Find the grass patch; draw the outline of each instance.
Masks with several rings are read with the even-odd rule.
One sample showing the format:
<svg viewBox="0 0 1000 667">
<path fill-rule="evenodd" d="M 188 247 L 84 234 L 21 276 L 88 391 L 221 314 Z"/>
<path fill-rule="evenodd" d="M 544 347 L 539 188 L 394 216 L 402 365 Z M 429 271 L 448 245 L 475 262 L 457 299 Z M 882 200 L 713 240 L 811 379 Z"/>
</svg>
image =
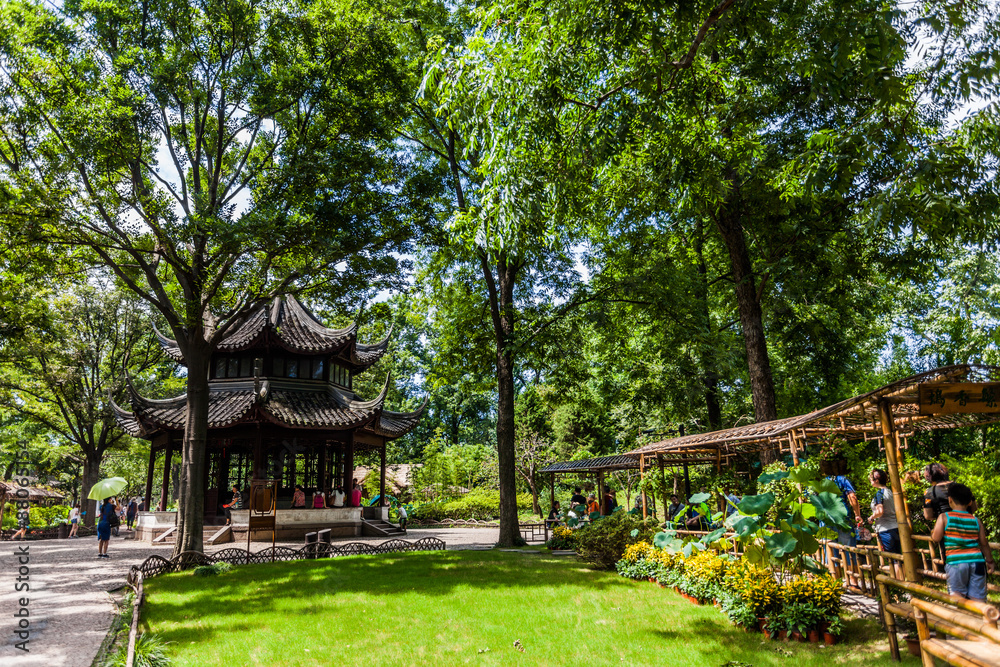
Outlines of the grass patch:
<svg viewBox="0 0 1000 667">
<path fill-rule="evenodd" d="M 453 551 L 367 556 L 241 567 L 216 577 L 200 578 L 184 572 L 148 580 L 144 622 L 166 642 L 175 665 L 328 665 L 346 661 L 386 665 L 571 665 L 633 665 L 668 664 L 674 667 L 715 667 L 734 660 L 755 666 L 814 667 L 890 664 L 887 641 L 874 621 L 852 621 L 847 624 L 847 643 L 832 647 L 764 641 L 761 634 L 739 631 L 714 607 L 696 607 L 673 593 L 651 584 L 623 579 L 614 573 L 593 571 L 572 558 L 490 551 Z M 919 660 L 904 658 L 903 664 L 919 665 Z"/>
</svg>

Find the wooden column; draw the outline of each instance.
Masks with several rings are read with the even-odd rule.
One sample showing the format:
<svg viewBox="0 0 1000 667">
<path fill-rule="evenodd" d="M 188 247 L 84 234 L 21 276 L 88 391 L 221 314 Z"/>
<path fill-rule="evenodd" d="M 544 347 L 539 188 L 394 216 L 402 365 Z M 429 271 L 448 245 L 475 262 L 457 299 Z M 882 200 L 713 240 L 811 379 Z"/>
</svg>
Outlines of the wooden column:
<svg viewBox="0 0 1000 667">
<path fill-rule="evenodd" d="M 385 500 L 386 478 L 386 445 L 384 441 L 380 453 L 380 497 L 379 506 L 386 506 L 387 504 Z"/>
<path fill-rule="evenodd" d="M 642 483 L 644 480 L 644 456 L 640 455 L 639 465 L 640 473 L 640 480 L 639 491 L 642 495 L 642 514 L 644 521 L 648 515 L 647 511 L 646 498 Z"/>
<path fill-rule="evenodd" d="M 263 470 L 264 462 L 262 436 L 259 423 L 257 427 L 253 453 L 253 459 L 251 481 L 255 479 L 262 479 L 266 478 L 265 471 Z"/>
<path fill-rule="evenodd" d="M 173 451 L 173 446 L 172 437 L 168 437 L 164 459 L 164 464 L 161 489 L 160 499 L 158 507 L 159 511 L 166 511 L 168 496 L 168 492 L 170 477 L 171 460 Z"/>
<path fill-rule="evenodd" d="M 325 493 L 327 486 L 328 450 L 324 442 L 321 450 L 318 471 L 318 481 L 317 485 L 321 492 Z"/>
<path fill-rule="evenodd" d="M 151 511 L 152 490 L 154 473 L 156 458 L 156 454 L 151 444 L 150 451 L 149 463 L 148 467 L 144 498 L 144 507 L 145 511 Z"/>
<path fill-rule="evenodd" d="M 687 454 L 682 454 L 683 464 L 683 471 L 685 490 L 685 503 L 689 503 L 691 496 L 691 489 L 690 484 L 689 469 L 687 461 Z"/>
<path fill-rule="evenodd" d="M 665 472 L 662 454 L 657 454 L 656 456 L 662 483 L 664 491 L 663 495 L 664 515 L 664 522 L 666 523 L 671 521 L 672 517 L 669 516 L 669 494 L 666 493 L 666 483 Z"/>
<path fill-rule="evenodd" d="M 354 453 L 355 448 L 354 441 L 354 435 L 352 431 L 347 442 L 344 460 L 344 489 L 347 499 L 346 505 L 350 506 L 350 499 L 352 494 L 353 488 L 352 484 L 354 467 Z"/>
<path fill-rule="evenodd" d="M 555 499 L 555 495 L 554 484 L 555 476 L 554 472 L 550 474 L 550 511 L 554 505 Z M 568 508 L 572 510 L 572 507 Z"/>
<path fill-rule="evenodd" d="M 798 447 L 798 440 L 794 431 L 794 430 L 789 432 L 789 444 L 793 462 L 793 466 L 799 466 Z"/>
<path fill-rule="evenodd" d="M 918 571 L 919 565 L 919 557 L 914 548 L 911 529 L 908 520 L 909 514 L 899 474 L 898 459 L 898 433 L 895 427 L 889 403 L 884 399 L 879 401 L 878 406 L 879 417 L 883 434 L 888 470 L 899 531 L 900 543 L 903 560 L 904 578 L 908 581 L 919 582 L 921 577 Z M 905 520 L 899 521 L 900 516 Z"/>
<path fill-rule="evenodd" d="M 599 472 L 598 471 L 597 476 L 598 502 L 600 514 L 604 515 L 606 510 L 605 496 L 603 478 L 603 473 Z"/>
</svg>

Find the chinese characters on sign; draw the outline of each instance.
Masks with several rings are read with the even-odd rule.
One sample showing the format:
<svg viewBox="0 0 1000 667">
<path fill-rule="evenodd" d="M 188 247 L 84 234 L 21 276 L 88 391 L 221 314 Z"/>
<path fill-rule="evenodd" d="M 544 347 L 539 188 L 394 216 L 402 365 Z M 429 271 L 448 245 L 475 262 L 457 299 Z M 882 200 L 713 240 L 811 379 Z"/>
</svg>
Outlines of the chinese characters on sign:
<svg viewBox="0 0 1000 667">
<path fill-rule="evenodd" d="M 920 415 L 938 414 L 969 413 L 1000 413 L 1000 383 L 937 383 L 923 383 L 919 385 L 919 397 Z"/>
</svg>

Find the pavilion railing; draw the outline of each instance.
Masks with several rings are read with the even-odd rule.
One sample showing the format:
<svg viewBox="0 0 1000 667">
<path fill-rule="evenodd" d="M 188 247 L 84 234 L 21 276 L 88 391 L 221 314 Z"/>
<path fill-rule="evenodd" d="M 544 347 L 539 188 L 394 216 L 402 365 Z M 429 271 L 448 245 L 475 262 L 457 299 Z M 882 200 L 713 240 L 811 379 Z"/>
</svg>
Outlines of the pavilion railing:
<svg viewBox="0 0 1000 667">
<path fill-rule="evenodd" d="M 377 545 L 364 542 L 354 542 L 341 545 L 334 545 L 323 542 L 308 544 L 298 549 L 280 546 L 270 547 L 254 553 L 242 548 L 228 548 L 212 554 L 191 551 L 183 552 L 169 559 L 156 555 L 149 556 L 142 564 L 131 566 L 128 579 L 131 585 L 141 577 L 146 578 L 166 573 L 180 571 L 199 566 L 225 562 L 234 565 L 259 564 L 272 562 L 359 555 L 370 555 L 422 551 L 437 551 L 446 549 L 446 543 L 436 538 L 428 537 L 413 541 L 394 539 Z"/>
</svg>

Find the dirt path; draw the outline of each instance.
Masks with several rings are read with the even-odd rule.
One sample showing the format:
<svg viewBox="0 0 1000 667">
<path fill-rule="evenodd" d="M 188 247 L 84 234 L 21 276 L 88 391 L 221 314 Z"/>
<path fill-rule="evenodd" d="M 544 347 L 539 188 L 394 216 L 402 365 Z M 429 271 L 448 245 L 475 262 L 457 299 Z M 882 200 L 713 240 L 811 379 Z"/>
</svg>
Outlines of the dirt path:
<svg viewBox="0 0 1000 667">
<path fill-rule="evenodd" d="M 109 629 L 115 614 L 115 607 L 109 591 L 123 586 L 130 566 L 140 563 L 152 553 L 170 557 L 172 545 L 155 546 L 122 538 L 112 538 L 108 559 L 98 559 L 96 537 L 67 540 L 51 540 L 27 542 L 0 542 L 0 667 L 90 667 Z M 415 540 L 425 537 L 437 537 L 445 541 L 449 549 L 490 548 L 498 537 L 497 529 L 414 529 L 404 539 Z M 22 598 L 27 600 L 27 629 L 18 626 Z M 384 542 L 385 538 L 349 538 L 337 542 L 358 541 Z M 18 632 L 27 632 L 26 652 L 16 646 L 25 640 Z M 209 547 L 210 551 L 246 544 L 228 544 Z M 16 586 L 27 584 L 28 590 L 17 591 Z M 302 542 L 282 543 L 297 548 Z M 265 547 L 254 543 L 253 551 Z"/>
</svg>

